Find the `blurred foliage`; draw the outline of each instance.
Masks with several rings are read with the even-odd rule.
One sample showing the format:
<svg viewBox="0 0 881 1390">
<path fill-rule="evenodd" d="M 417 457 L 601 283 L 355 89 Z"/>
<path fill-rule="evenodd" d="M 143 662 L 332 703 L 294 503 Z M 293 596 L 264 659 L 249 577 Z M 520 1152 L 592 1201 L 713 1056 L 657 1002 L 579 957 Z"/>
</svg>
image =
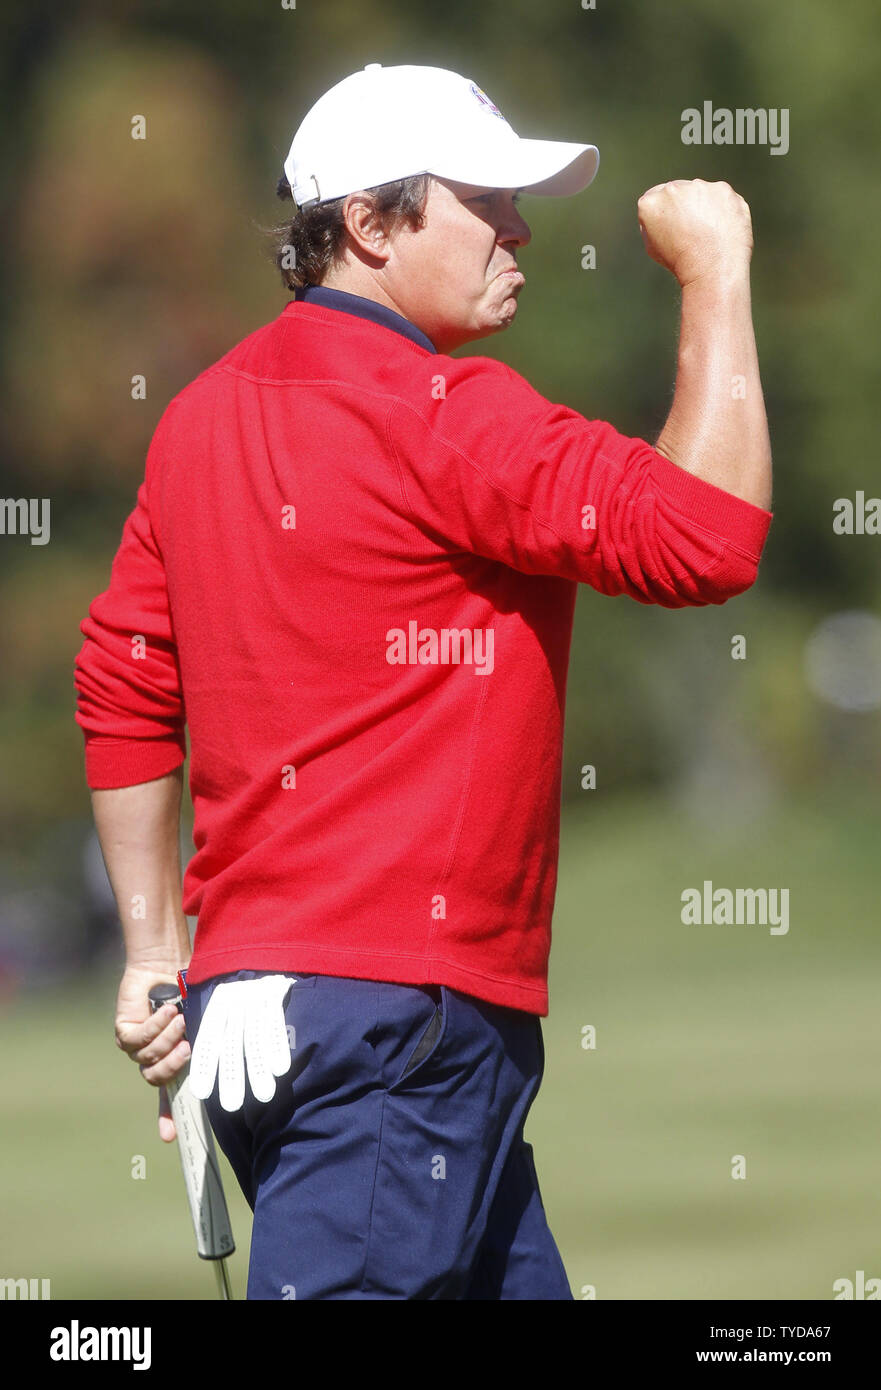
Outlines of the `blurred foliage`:
<svg viewBox="0 0 881 1390">
<path fill-rule="evenodd" d="M 873 0 L 849 3 L 682 0 L 675 5 L 600 0 L 591 12 L 572 0 L 448 0 L 303 0 L 292 10 L 231 0 L 159 0 L 151 5 L 74 0 L 62 9 L 42 1 L 4 7 L 0 24 L 4 71 L 0 166 L 7 250 L 0 271 L 0 352 L 5 388 L 0 424 L 4 495 L 52 497 L 52 544 L 41 548 L 11 536 L 1 543 L 0 832 L 18 850 L 58 818 L 83 815 L 86 797 L 71 675 L 80 619 L 106 580 L 158 416 L 178 389 L 286 303 L 264 233 L 284 212 L 273 191 L 292 132 L 307 108 L 328 86 L 370 61 L 446 65 L 476 79 L 522 134 L 597 142 L 603 157 L 598 180 L 583 197 L 523 200 L 533 237 L 522 258 L 529 279 L 513 331 L 463 350 L 505 359 L 544 394 L 638 436 L 657 437 L 673 392 L 678 305 L 676 284 L 643 254 L 634 205 L 644 189 L 671 176 L 729 180 L 751 203 L 755 228 L 754 307 L 776 465 L 775 518 L 758 586 L 722 609 L 670 612 L 580 593 L 569 688 L 564 798 L 578 797 L 581 764 L 596 763 L 601 789 L 665 787 L 701 816 L 713 802 L 793 794 L 846 766 L 867 780 L 879 774 L 879 714 L 839 716 L 820 706 L 804 681 L 803 644 L 819 619 L 838 608 L 879 608 L 881 538 L 832 534 L 833 499 L 877 492 L 877 382 L 881 373 L 881 287 L 876 250 L 881 184 L 874 174 L 881 125 L 879 15 Z M 762 147 L 682 146 L 681 111 L 708 99 L 716 106 L 790 108 L 790 152 L 781 158 Z M 730 660 L 731 636 L 746 635 L 747 661 Z M 581 270 L 582 245 L 597 246 L 597 270 Z M 146 116 L 147 140 L 131 140 L 131 118 Z M 131 377 L 146 375 L 147 399 L 132 400 Z"/>
</svg>

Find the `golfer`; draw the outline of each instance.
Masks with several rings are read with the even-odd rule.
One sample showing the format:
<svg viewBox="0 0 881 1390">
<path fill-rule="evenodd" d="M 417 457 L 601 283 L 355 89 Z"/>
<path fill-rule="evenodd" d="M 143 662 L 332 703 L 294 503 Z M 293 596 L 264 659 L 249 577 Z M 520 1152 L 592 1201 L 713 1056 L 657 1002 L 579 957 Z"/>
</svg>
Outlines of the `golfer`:
<svg viewBox="0 0 881 1390">
<path fill-rule="evenodd" d="M 372 64 L 330 89 L 301 121 L 284 167 L 294 213 L 278 259 L 294 300 L 178 394 L 159 421 L 106 591 L 91 603 L 75 673 L 96 826 L 124 928 L 127 962 L 117 1000 L 116 1040 L 159 1088 L 191 1058 L 191 1079 L 254 1213 L 248 1291 L 250 1299 L 568 1300 L 573 1296 L 545 1215 L 524 1123 L 542 1078 L 550 927 L 556 885 L 565 689 L 577 585 L 672 608 L 722 603 L 752 586 L 770 521 L 770 450 L 750 310 L 751 221 L 748 206 L 726 183 L 671 181 L 648 190 L 637 204 L 645 250 L 683 287 L 678 371 L 670 416 L 654 445 L 544 398 L 508 365 L 452 352 L 513 325 L 525 281 L 518 257 L 530 238 L 520 195 L 578 195 L 599 165 L 595 146 L 520 138 L 474 81 L 442 69 Z M 180 888 L 179 814 L 188 727 L 195 850 Z M 149 1013 L 147 990 L 182 973 L 185 1011 Z M 198 917 L 192 951 L 185 914 Z"/>
</svg>

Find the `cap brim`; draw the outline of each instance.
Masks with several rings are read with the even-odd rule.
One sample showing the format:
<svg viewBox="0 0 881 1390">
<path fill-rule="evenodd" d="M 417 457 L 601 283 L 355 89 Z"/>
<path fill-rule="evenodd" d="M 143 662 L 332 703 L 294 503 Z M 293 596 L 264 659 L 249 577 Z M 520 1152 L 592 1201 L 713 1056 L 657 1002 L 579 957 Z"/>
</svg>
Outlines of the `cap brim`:
<svg viewBox="0 0 881 1390">
<path fill-rule="evenodd" d="M 521 139 L 521 146 L 537 164 L 550 165 L 549 172 L 532 182 L 515 185 L 532 194 L 544 196 L 568 196 L 582 191 L 590 185 L 597 173 L 600 156 L 596 146 Z"/>
<path fill-rule="evenodd" d="M 440 177 L 479 186 L 509 188 L 521 188 L 529 193 L 544 196 L 567 196 L 583 191 L 595 177 L 599 164 L 599 152 L 596 146 L 517 137 L 503 148 L 490 151 L 477 149 L 468 156 L 455 159 L 455 170 L 442 161 L 429 171 Z"/>
</svg>

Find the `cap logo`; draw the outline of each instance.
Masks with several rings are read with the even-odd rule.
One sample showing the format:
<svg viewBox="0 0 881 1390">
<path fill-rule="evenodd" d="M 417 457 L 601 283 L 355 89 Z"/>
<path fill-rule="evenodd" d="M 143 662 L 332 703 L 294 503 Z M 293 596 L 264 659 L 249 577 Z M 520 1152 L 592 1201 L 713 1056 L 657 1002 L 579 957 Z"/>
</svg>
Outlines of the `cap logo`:
<svg viewBox="0 0 881 1390">
<path fill-rule="evenodd" d="M 505 119 L 501 112 L 497 107 L 486 95 L 482 90 L 472 83 L 470 89 L 480 102 L 484 105 L 496 116 L 503 120 Z"/>
</svg>

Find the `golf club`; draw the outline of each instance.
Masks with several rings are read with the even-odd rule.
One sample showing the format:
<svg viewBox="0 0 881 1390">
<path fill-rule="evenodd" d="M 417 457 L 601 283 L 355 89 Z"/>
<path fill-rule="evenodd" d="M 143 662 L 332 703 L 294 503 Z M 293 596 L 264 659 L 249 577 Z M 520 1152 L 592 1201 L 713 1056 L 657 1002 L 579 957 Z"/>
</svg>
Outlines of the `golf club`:
<svg viewBox="0 0 881 1390">
<path fill-rule="evenodd" d="M 177 1138 L 185 1184 L 200 1258 L 213 1261 L 220 1297 L 228 1301 L 232 1298 L 226 1257 L 234 1252 L 235 1246 L 212 1133 L 202 1103 L 193 1097 L 189 1088 L 187 1064 L 166 1086 Z M 148 996 L 153 1014 L 166 1003 L 174 1003 L 182 1012 L 180 991 L 175 984 L 159 984 L 150 989 Z"/>
</svg>

